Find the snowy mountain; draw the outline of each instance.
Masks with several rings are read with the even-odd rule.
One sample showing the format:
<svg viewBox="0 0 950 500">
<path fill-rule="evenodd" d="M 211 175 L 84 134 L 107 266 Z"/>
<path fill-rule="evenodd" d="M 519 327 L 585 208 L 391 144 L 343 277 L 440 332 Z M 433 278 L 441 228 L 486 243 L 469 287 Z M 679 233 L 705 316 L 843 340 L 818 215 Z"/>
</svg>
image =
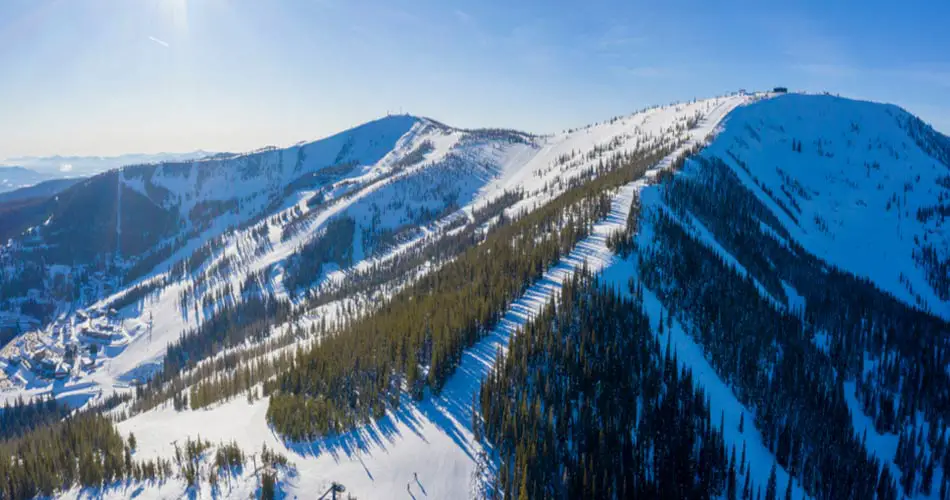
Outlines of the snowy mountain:
<svg viewBox="0 0 950 500">
<path fill-rule="evenodd" d="M 49 395 L 70 406 L 113 416 L 118 424 L 83 423 L 110 437 L 98 441 L 98 455 L 140 465 L 123 469 L 102 458 L 105 477 L 89 473 L 61 496 L 82 497 L 92 484 L 103 498 L 262 494 L 272 486 L 292 497 L 312 497 L 340 484 L 359 498 L 417 497 L 454 498 L 499 494 L 545 497 L 635 495 L 742 497 L 744 490 L 804 497 L 929 497 L 944 485 L 943 399 L 947 381 L 948 243 L 943 223 L 950 184 L 950 141 L 898 107 L 825 96 L 742 94 L 652 108 L 550 137 L 505 130 L 461 130 L 421 116 L 389 116 L 315 142 L 242 154 L 124 166 L 84 180 L 37 203 L 0 216 L 12 239 L 0 251 L 0 393 L 7 401 Z M 45 410 L 7 408 L 8 429 L 29 429 L 43 419 L 59 420 L 63 411 L 43 402 Z M 242 449 L 261 469 L 234 457 Z"/>
</svg>

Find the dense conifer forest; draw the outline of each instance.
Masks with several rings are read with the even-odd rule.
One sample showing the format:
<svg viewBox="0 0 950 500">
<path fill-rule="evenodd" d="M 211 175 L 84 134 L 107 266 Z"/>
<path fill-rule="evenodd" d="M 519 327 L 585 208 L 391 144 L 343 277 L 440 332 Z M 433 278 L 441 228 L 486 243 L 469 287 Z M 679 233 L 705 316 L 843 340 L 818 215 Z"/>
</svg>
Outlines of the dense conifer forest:
<svg viewBox="0 0 950 500">
<path fill-rule="evenodd" d="M 55 422 L 69 414 L 68 407 L 52 398 L 46 397 L 25 402 L 21 397 L 14 402 L 3 405 L 0 409 L 0 441 L 17 437 L 45 424 Z"/>
<path fill-rule="evenodd" d="M 582 270 L 562 287 L 559 297 L 511 341 L 507 354 L 482 384 L 473 426 L 502 458 L 493 495 L 506 498 L 707 498 L 728 494 L 728 498 L 737 499 L 737 471 L 746 468 L 744 452 L 738 461 L 735 449 L 727 450 L 710 414 L 705 394 L 695 385 L 690 371 L 681 368 L 667 345 L 665 352 L 651 329 L 639 297 L 625 298 L 617 290 L 607 289 Z"/>
</svg>

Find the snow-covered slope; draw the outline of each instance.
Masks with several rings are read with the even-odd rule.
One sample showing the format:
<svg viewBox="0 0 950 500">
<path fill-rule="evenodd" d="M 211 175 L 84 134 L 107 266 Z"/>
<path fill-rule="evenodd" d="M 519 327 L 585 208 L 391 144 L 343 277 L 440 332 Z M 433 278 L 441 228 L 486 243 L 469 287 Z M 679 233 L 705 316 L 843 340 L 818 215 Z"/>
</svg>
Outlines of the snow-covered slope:
<svg viewBox="0 0 950 500">
<path fill-rule="evenodd" d="M 950 257 L 950 232 L 943 226 L 950 209 L 950 140 L 920 124 L 919 120 L 896 106 L 826 96 L 790 94 L 735 111 L 725 131 L 709 149 L 709 154 L 722 157 L 742 180 L 762 198 L 798 242 L 810 252 L 839 267 L 865 277 L 906 302 L 950 318 L 950 292 L 946 287 L 947 262 Z M 926 247 L 932 248 L 937 262 L 944 262 L 943 267 L 926 265 L 921 259 Z M 942 276 L 942 288 L 934 283 Z"/>
<path fill-rule="evenodd" d="M 425 118 L 390 116 L 317 142 L 222 159 L 128 167 L 80 183 L 58 196 L 66 206 L 49 216 L 42 228 L 3 249 L 8 277 L 35 276 L 37 265 L 48 277 L 24 285 L 4 299 L 31 317 L 42 311 L 56 320 L 7 346 L 4 355 L 27 355 L 44 345 L 62 350 L 71 342 L 83 343 L 81 329 L 95 329 L 99 323 L 75 318 L 75 310 L 92 306 L 92 315 L 115 306 L 122 321 L 114 326 L 97 369 L 132 378 L 143 376 L 139 366 L 155 367 L 168 344 L 212 315 L 223 304 L 243 301 L 242 286 L 252 276 L 276 297 L 298 301 L 303 289 L 319 287 L 333 268 L 364 267 L 367 259 L 378 259 L 436 239 L 445 225 L 507 192 L 524 192 L 521 202 L 510 209 L 513 214 L 538 205 L 562 192 L 571 178 L 582 174 L 606 155 L 674 141 L 673 128 L 710 110 L 716 100 L 653 109 L 561 135 L 540 138 L 504 130 L 457 130 Z M 299 259 L 324 237 L 327 227 L 340 220 L 353 220 L 352 247 L 343 252 L 342 262 L 326 262 L 322 273 L 301 280 Z M 94 244 L 83 249 L 88 263 L 77 265 L 77 251 L 58 253 L 78 240 Z M 52 271 L 80 284 L 80 290 L 59 291 Z M 84 217 L 100 224 L 91 228 L 81 225 Z M 41 264 L 35 261 L 38 247 L 45 250 Z M 102 260 L 109 260 L 111 269 L 100 271 Z M 29 376 L 13 373 L 11 380 Z"/>
</svg>

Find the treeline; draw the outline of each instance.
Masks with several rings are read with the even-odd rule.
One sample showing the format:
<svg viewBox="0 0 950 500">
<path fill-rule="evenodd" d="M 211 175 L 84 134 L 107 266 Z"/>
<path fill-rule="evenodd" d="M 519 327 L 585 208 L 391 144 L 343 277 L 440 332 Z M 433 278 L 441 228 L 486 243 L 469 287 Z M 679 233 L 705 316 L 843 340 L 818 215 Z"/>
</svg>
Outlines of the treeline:
<svg viewBox="0 0 950 500">
<path fill-rule="evenodd" d="M 296 358 L 294 368 L 278 378 L 267 416 L 277 431 L 292 439 L 308 439 L 320 435 L 338 432 L 369 419 L 383 416 L 387 407 L 398 406 L 401 393 L 406 388 L 415 399 L 421 397 L 426 386 L 437 393 L 456 366 L 464 349 L 475 343 L 501 317 L 506 307 L 589 232 L 594 222 L 608 215 L 611 205 L 609 191 L 642 176 L 648 168 L 670 152 L 666 147 L 615 156 L 580 178 L 572 180 L 566 192 L 509 225 L 492 232 L 485 241 L 398 294 L 377 313 L 357 321 Z"/>
<path fill-rule="evenodd" d="M 187 235 L 181 234 L 165 243 L 157 246 L 150 250 L 147 254 L 140 256 L 126 269 L 122 276 L 124 283 L 131 283 L 143 277 L 154 269 L 159 264 L 171 258 L 174 253 L 183 248 L 187 241 Z"/>
<path fill-rule="evenodd" d="M 84 488 L 101 488 L 120 487 L 123 482 L 162 482 L 173 479 L 183 480 L 188 487 L 196 487 L 206 481 L 211 487 L 213 495 L 219 495 L 222 477 L 230 484 L 231 479 L 242 474 L 247 464 L 252 463 L 261 467 L 251 472 L 261 475 L 262 483 L 270 482 L 271 493 L 276 493 L 276 471 L 293 467 L 284 456 L 263 446 L 259 454 L 249 455 L 234 442 L 215 446 L 199 437 L 195 441 L 188 437 L 181 447 L 176 442 L 174 457 L 143 460 L 134 460 L 137 443 L 133 433 L 125 441 L 108 418 L 88 412 L 59 422 L 45 423 L 13 440 L 0 441 L 0 500 L 23 500 L 41 496 L 50 497 L 78 486 Z"/>
<path fill-rule="evenodd" d="M 69 409 L 66 405 L 58 403 L 53 397 L 38 398 L 30 401 L 24 401 L 22 396 L 12 403 L 7 403 L 0 407 L 0 441 L 18 437 L 37 427 L 51 422 L 55 422 L 68 415 Z"/>
<path fill-rule="evenodd" d="M 267 296 L 250 296 L 239 304 L 222 306 L 210 317 L 194 330 L 183 333 L 177 341 L 169 344 L 163 363 L 163 372 L 173 374 L 194 366 L 201 360 L 224 348 L 236 345 L 249 338 L 264 339 L 269 333 L 269 326 L 286 321 L 292 312 L 290 302 Z"/>
<path fill-rule="evenodd" d="M 137 284 L 129 288 L 119 297 L 107 303 L 104 307 L 120 310 L 125 307 L 135 304 L 149 296 L 160 292 L 167 284 L 167 279 L 163 276 Z"/>
<path fill-rule="evenodd" d="M 640 192 L 633 192 L 633 197 L 624 228 L 609 235 L 606 242 L 611 251 L 625 259 L 636 250 L 635 237 L 639 230 L 639 220 L 641 216 Z M 648 180 L 646 184 L 651 185 L 664 180 L 669 180 L 673 173 L 678 172 L 682 169 L 688 159 L 696 155 L 702 148 L 704 143 L 696 143 L 678 153 L 676 157 L 672 159 L 668 168 L 659 171 L 654 178 Z M 688 122 L 688 129 L 698 127 L 699 113 Z M 707 143 L 711 140 L 707 137 L 705 142 Z"/>
<path fill-rule="evenodd" d="M 205 407 L 215 402 L 225 400 L 240 395 L 243 391 L 241 387 L 248 390 L 260 383 L 274 373 L 288 369 L 292 360 L 292 353 L 274 353 L 300 340 L 303 335 L 299 331 L 295 334 L 271 337 L 252 346 L 226 349 L 218 356 L 197 363 L 193 368 L 179 372 L 160 372 L 143 384 L 136 386 L 134 400 L 125 413 L 120 414 L 121 419 L 155 408 L 169 401 L 175 401 L 177 409 L 181 410 L 191 406 L 189 399 L 192 387 L 202 384 L 209 384 L 219 387 L 214 391 L 203 390 L 204 397 L 199 396 L 196 408 Z M 317 329 L 309 331 L 310 336 L 317 336 Z M 257 367 L 248 370 L 253 364 Z M 184 392 L 185 397 L 179 396 Z"/>
<path fill-rule="evenodd" d="M 680 368 L 668 344 L 664 354 L 642 308 L 642 297 L 626 298 L 592 279 L 584 270 L 562 285 L 559 297 L 511 339 L 507 352 L 484 381 L 473 410 L 473 430 L 487 440 L 501 459 L 493 494 L 501 498 L 707 498 L 721 496 L 736 500 L 743 485 L 738 481 L 747 466 L 744 448 L 739 462 L 736 449 L 727 450 L 719 428 L 714 426 L 706 395 L 694 383 L 690 370 Z M 776 499 L 776 487 L 773 476 L 766 499 Z M 750 497 L 756 486 L 746 482 L 744 499 Z"/>
<path fill-rule="evenodd" d="M 141 480 L 159 480 L 173 476 L 170 462 L 163 460 L 143 462 L 133 461 L 132 457 L 133 447 L 122 438 L 108 419 L 97 415 L 87 415 L 39 427 L 15 440 L 0 443 L 0 498 L 14 500 L 27 499 L 39 496 L 50 496 L 75 486 L 95 488 L 130 478 Z"/>
<path fill-rule="evenodd" d="M 325 264 L 334 263 L 343 268 L 352 264 L 353 254 L 353 244 L 356 225 L 355 221 L 352 217 L 343 216 L 334 218 L 327 222 L 325 229 L 318 235 L 296 250 L 288 260 L 287 268 L 284 280 L 286 288 L 292 292 L 308 286 L 316 280 L 321 274 Z"/>
<path fill-rule="evenodd" d="M 934 290 L 939 298 L 944 301 L 950 300 L 950 256 L 941 258 L 936 248 L 931 243 L 926 243 L 918 249 L 914 249 L 912 255 L 916 263 L 924 269 L 929 284 Z M 947 206 L 948 212 L 950 214 L 950 206 Z"/>
<path fill-rule="evenodd" d="M 269 380 L 292 366 L 293 353 L 285 351 L 274 355 L 243 363 L 228 371 L 219 371 L 192 386 L 189 391 L 189 405 L 192 410 L 202 408 L 222 400 L 226 400 L 245 393 L 249 402 L 253 402 L 256 398 L 265 396 L 256 387 L 259 383 Z"/>
<path fill-rule="evenodd" d="M 394 163 L 394 168 L 398 170 L 417 164 L 423 161 L 426 155 L 434 150 L 434 144 L 429 140 L 425 140 L 409 153 L 399 160 Z"/>
<path fill-rule="evenodd" d="M 828 266 L 803 250 L 755 195 L 748 190 L 725 163 L 716 158 L 698 157 L 690 175 L 667 177 L 659 187 L 666 207 L 644 212 L 644 219 L 652 225 L 656 243 L 640 249 L 637 265 L 645 285 L 655 291 L 697 343 L 702 345 L 712 365 L 745 405 L 756 412 L 755 424 L 781 466 L 799 480 L 808 494 L 821 497 L 896 498 L 898 489 L 889 469 L 867 450 L 862 437 L 855 434 L 842 382 L 866 369 L 864 357 L 895 356 L 907 377 L 893 385 L 878 384 L 874 391 L 882 398 L 902 386 L 904 415 L 911 415 L 916 407 L 931 413 L 945 407 L 941 388 L 947 387 L 943 358 L 946 324 L 883 293 L 867 282 Z M 743 267 L 740 271 L 692 233 L 695 217 Z M 804 311 L 790 310 L 775 305 L 787 303 L 789 287 L 804 297 Z"/>
</svg>

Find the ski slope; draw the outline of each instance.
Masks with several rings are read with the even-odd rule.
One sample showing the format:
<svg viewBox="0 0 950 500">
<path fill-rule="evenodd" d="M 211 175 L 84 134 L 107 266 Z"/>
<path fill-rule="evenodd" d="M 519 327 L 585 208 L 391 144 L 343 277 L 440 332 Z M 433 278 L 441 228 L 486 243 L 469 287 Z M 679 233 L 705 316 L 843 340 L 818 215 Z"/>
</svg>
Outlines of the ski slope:
<svg viewBox="0 0 950 500">
<path fill-rule="evenodd" d="M 465 353 L 460 364 L 439 396 L 427 395 L 421 403 L 404 403 L 398 412 L 387 414 L 383 419 L 339 436 L 302 444 L 286 444 L 269 429 L 266 422 L 266 399 L 250 405 L 240 398 L 205 410 L 176 412 L 167 407 L 137 415 L 117 425 L 123 434 L 133 432 L 139 441 L 139 457 L 166 456 L 173 451 L 172 441 L 190 435 L 215 442 L 235 439 L 247 450 L 259 449 L 263 443 L 284 453 L 296 464 L 297 474 L 282 479 L 282 486 L 291 497 L 307 498 L 329 487 L 332 480 L 343 484 L 349 493 L 361 498 L 469 498 L 479 486 L 485 471 L 482 447 L 472 439 L 470 405 L 482 381 L 512 336 L 556 294 L 563 282 L 583 264 L 596 273 L 615 261 L 605 242 L 609 235 L 624 228 L 635 193 L 647 184 L 643 179 L 624 186 L 613 195 L 611 215 L 595 225 L 592 233 L 510 306 L 502 321 L 484 339 Z M 700 110 L 703 116 L 698 127 L 689 132 L 690 144 L 703 140 L 732 109 L 748 100 L 743 96 L 729 97 L 650 111 L 630 118 L 627 128 L 634 124 L 659 132 L 677 119 Z M 545 180 L 531 175 L 549 166 L 550 162 L 535 155 L 524 164 L 525 174 L 508 165 L 493 189 L 497 191 L 519 186 L 528 191 Z M 149 486 L 139 493 L 140 498 L 159 497 L 183 491 L 183 485 L 166 485 L 160 488 Z M 551 139 L 539 149 L 549 158 L 578 147 Z M 597 144 L 616 133 L 616 129 L 596 130 L 578 132 L 588 144 Z M 647 173 L 650 178 L 669 166 L 676 152 Z M 253 491 L 253 477 L 245 477 L 235 492 Z M 121 488 L 105 492 L 118 498 L 130 492 Z M 601 132 L 599 142 L 587 136 Z M 511 157 L 525 159 L 523 151 Z"/>
</svg>

